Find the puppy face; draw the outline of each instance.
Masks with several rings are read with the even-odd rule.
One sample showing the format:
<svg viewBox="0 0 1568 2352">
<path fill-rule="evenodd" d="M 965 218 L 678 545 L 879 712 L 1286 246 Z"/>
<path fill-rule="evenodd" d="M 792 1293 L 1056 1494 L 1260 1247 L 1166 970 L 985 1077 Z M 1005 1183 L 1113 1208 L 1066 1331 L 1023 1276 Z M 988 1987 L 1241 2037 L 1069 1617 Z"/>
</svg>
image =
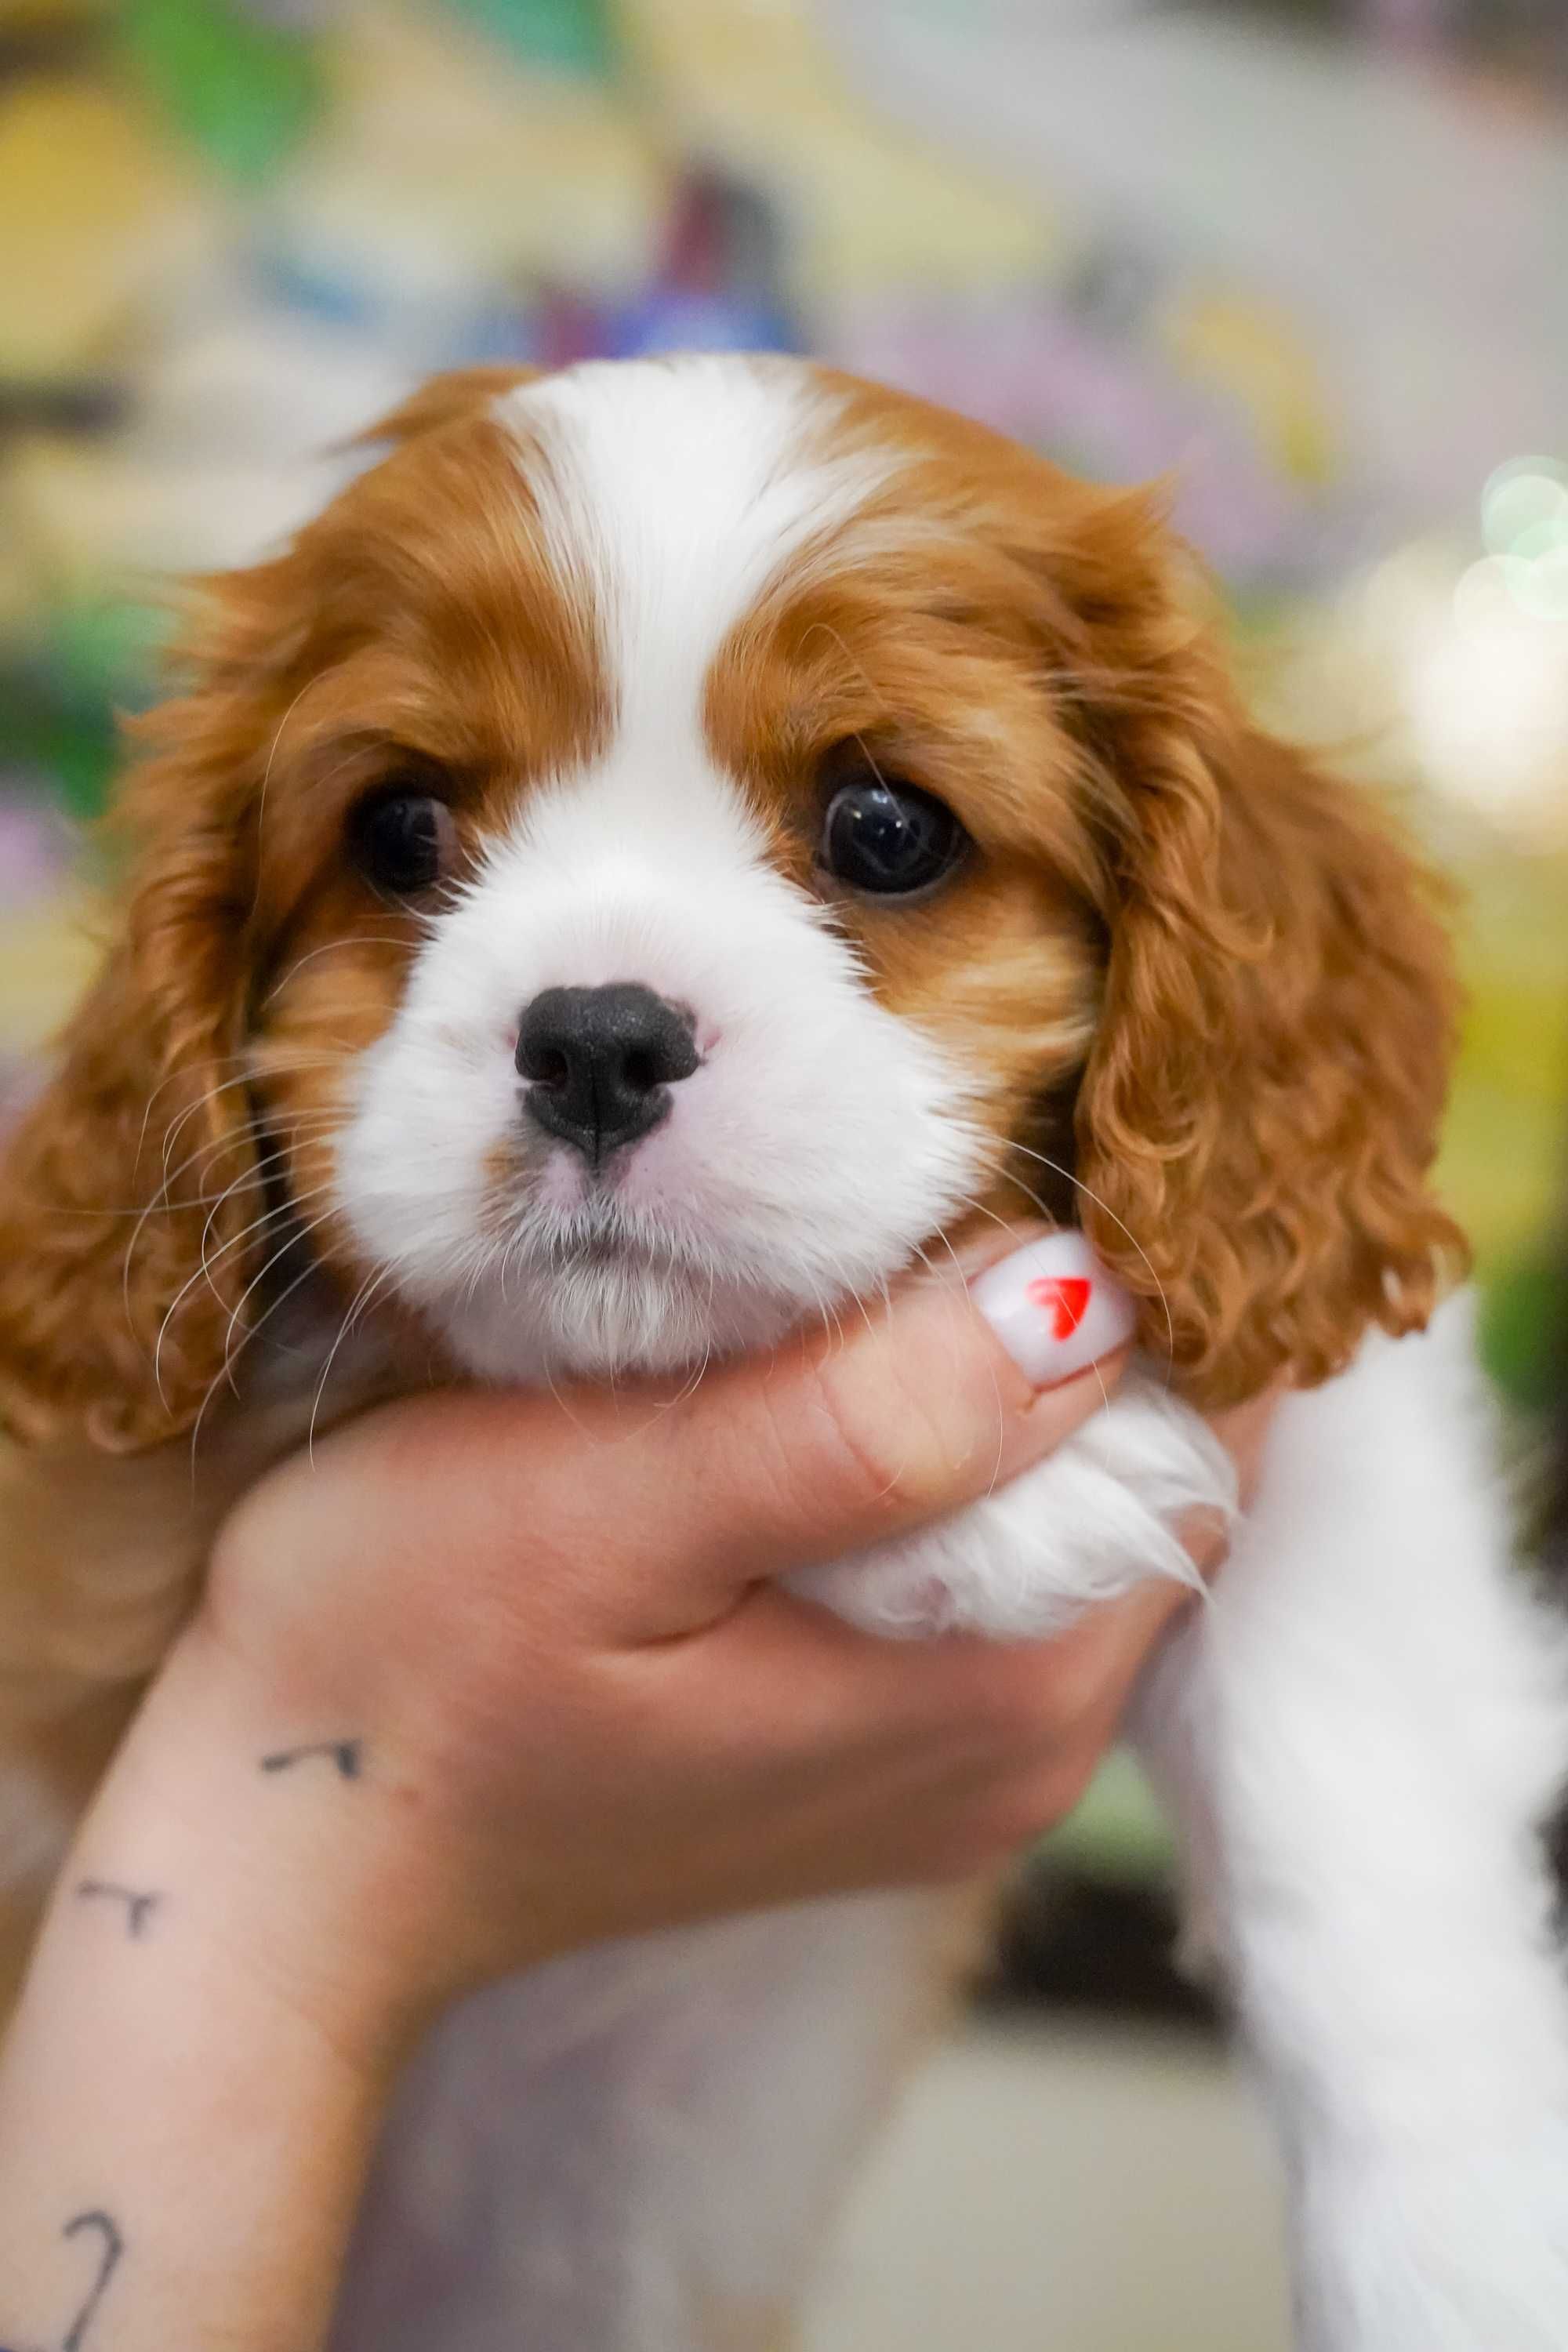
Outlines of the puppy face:
<svg viewBox="0 0 1568 2352">
<path fill-rule="evenodd" d="M 273 1132 L 294 1135 L 294 1196 L 322 1204 L 321 1246 L 354 1278 L 382 1278 L 475 1370 L 498 1376 L 689 1362 L 872 1288 L 994 1188 L 1029 1100 L 1082 1058 L 1100 983 L 1090 924 L 1063 870 L 1089 863 L 1068 805 L 1068 751 L 1023 649 L 950 610 L 958 588 L 898 522 L 909 457 L 801 371 L 707 363 L 595 370 L 521 389 L 407 448 L 321 530 L 323 576 L 343 575 L 343 537 L 410 546 L 435 460 L 465 467 L 497 576 L 480 582 L 462 557 L 472 530 L 455 515 L 396 600 L 395 633 L 368 607 L 364 639 L 330 680 L 331 724 L 302 704 L 277 746 L 270 792 L 309 814 L 329 865 L 314 905 L 281 874 L 277 980 L 262 1016 L 255 1064 Z M 353 742 L 379 736 L 378 772 L 342 772 Z M 352 508 L 397 496 L 410 513 L 370 528 Z M 323 813 L 317 777 L 337 775 L 337 803 Z"/>
<path fill-rule="evenodd" d="M 163 1143 L 158 1204 L 120 1282 L 135 1345 L 57 1328 L 66 1289 L 105 1281 L 112 1242 L 13 1292 L 13 1418 L 117 1407 L 121 1439 L 178 1424 L 268 1302 L 268 1258 L 301 1231 L 347 1307 L 409 1320 L 458 1364 L 493 1378 L 691 1363 L 864 1293 L 978 1213 L 1075 1196 L 1100 1249 L 1157 1311 L 1152 1335 L 1199 1393 L 1243 1393 L 1286 1363 L 1308 1378 L 1335 1368 L 1367 1319 L 1418 1320 L 1448 1229 L 1420 1187 L 1441 1094 L 1447 1009 L 1442 950 L 1409 865 L 1347 797 L 1245 730 L 1145 503 L 1088 490 L 973 425 L 799 363 L 723 358 L 592 367 L 533 383 L 489 374 L 438 383 L 383 428 L 394 447 L 280 558 L 222 588 L 189 695 L 152 722 L 161 748 L 131 793 L 143 846 L 119 955 L 19 1155 L 20 1184 L 66 1183 L 72 1118 L 93 1111 L 100 1166 Z M 131 1369 L 159 1320 L 159 1401 Z"/>
</svg>

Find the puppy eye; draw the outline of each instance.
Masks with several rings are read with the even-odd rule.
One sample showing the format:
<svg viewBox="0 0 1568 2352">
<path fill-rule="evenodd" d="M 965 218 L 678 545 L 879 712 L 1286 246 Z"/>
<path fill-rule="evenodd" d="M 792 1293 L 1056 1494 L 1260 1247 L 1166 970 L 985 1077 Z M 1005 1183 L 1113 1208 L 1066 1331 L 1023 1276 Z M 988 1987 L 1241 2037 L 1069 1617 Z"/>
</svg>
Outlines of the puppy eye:
<svg viewBox="0 0 1568 2352">
<path fill-rule="evenodd" d="M 916 786 L 868 772 L 836 790 L 826 810 L 819 854 L 823 868 L 858 892 L 884 896 L 907 896 L 930 887 L 955 866 L 971 840 L 961 822 L 944 803 Z"/>
<path fill-rule="evenodd" d="M 361 802 L 351 815 L 349 835 L 351 854 L 361 871 L 375 887 L 396 895 L 410 895 L 430 887 L 450 870 L 457 848 L 456 828 L 450 810 L 441 799 L 425 791 L 393 787 Z"/>
</svg>

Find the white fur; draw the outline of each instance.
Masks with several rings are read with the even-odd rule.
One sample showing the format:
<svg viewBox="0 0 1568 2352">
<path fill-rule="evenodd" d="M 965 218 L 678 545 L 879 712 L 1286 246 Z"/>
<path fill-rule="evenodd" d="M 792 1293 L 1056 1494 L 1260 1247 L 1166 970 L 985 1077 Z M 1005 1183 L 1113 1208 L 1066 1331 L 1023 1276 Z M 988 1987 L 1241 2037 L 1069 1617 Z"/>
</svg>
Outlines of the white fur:
<svg viewBox="0 0 1568 2352">
<path fill-rule="evenodd" d="M 1447 1305 L 1424 1339 L 1371 1341 L 1350 1374 L 1281 1408 L 1260 1488 L 1212 1600 L 1160 1665 L 1142 1710 L 1142 1741 L 1187 1830 L 1196 1907 L 1217 1945 L 1279 2114 L 1294 2183 L 1301 2347 L 1314 2352 L 1544 2352 L 1568 2345 L 1568 1998 L 1538 1832 L 1568 1766 L 1563 1636 L 1516 1579 L 1489 1407 L 1474 1368 L 1468 1301 Z M 1117 1402 L 1054 1460 L 942 1528 L 799 1580 L 857 1622 L 893 1633 L 956 1625 L 1009 1637 L 1055 1629 L 1081 1601 L 1103 1600 L 1152 1574 L 1191 1575 L 1175 1535 L 1184 1510 L 1231 1503 L 1226 1462 L 1201 1421 L 1144 1392 Z"/>
<path fill-rule="evenodd" d="M 1084 1612 L 1158 1576 L 1200 1590 L 1201 1580 L 1180 1536 L 1187 1513 L 1207 1510 L 1227 1522 L 1235 1511 L 1236 1480 L 1232 1461 L 1200 1418 L 1145 1377 L 1128 1381 L 1114 1404 L 1050 1460 L 960 1515 L 934 1524 L 919 1536 L 795 1575 L 792 1588 L 868 1630 L 895 1637 L 922 1637 L 952 1631 L 980 1632 L 1003 1639 L 1038 1638 L 1062 1630 Z"/>
<path fill-rule="evenodd" d="M 689 739 L 696 732 L 700 689 L 711 656 L 786 564 L 796 582 L 816 551 L 832 546 L 840 562 L 859 510 L 899 470 L 895 452 L 835 453 L 830 446 L 839 405 L 809 372 L 788 361 L 716 354 L 578 366 L 505 394 L 497 413 L 516 428 L 552 561 L 563 579 L 596 611 L 623 734 L 668 746 L 671 719 Z"/>
<path fill-rule="evenodd" d="M 1489 1403 L 1472 1361 L 1468 1301 L 1447 1306 L 1425 1338 L 1370 1344 L 1349 1376 L 1285 1406 L 1272 1440 L 1261 1489 L 1204 1619 L 1174 1644 L 1147 1697 L 1141 1739 L 1186 1828 L 1201 1911 L 1212 1924 L 1281 2121 L 1294 2187 L 1301 2346 L 1312 2352 L 1549 2352 L 1568 2344 L 1568 2001 L 1537 1829 L 1568 1763 L 1562 1630 L 1532 1603 L 1514 1572 Z"/>
</svg>

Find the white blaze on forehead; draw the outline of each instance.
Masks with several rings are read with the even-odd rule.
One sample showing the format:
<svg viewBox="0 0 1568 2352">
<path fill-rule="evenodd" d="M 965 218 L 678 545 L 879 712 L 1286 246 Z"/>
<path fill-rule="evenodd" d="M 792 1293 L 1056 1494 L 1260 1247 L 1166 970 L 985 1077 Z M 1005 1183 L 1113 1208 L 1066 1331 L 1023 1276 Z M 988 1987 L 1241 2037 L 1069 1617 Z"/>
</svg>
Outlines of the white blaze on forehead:
<svg viewBox="0 0 1568 2352">
<path fill-rule="evenodd" d="M 699 731 L 703 679 L 717 650 L 784 565 L 847 522 L 900 463 L 897 452 L 833 452 L 832 436 L 843 405 L 803 362 L 707 353 L 671 360 L 588 363 L 505 394 L 495 413 L 517 431 L 547 547 L 565 583 L 592 603 L 621 732 L 657 723 Z"/>
<path fill-rule="evenodd" d="M 813 898 L 777 871 L 742 783 L 715 762 L 703 729 L 704 687 L 717 654 L 776 578 L 854 559 L 858 515 L 902 459 L 843 446 L 840 401 L 801 362 L 704 358 L 584 367 L 505 396 L 495 414 L 515 432 L 540 530 L 563 589 L 592 613 L 612 716 L 604 748 L 576 767 L 533 782 L 419 952 L 395 1023 L 363 1057 L 357 1108 L 338 1147 L 339 1202 L 363 1248 L 437 1318 L 458 1359 L 483 1377 L 529 1379 L 552 1364 L 584 1372 L 690 1364 L 712 1349 L 762 1343 L 826 1301 L 873 1288 L 949 1220 L 983 1172 L 984 1139 L 970 1123 L 965 1076 L 935 1045 L 877 1001 L 848 943 Z M 543 989 L 631 981 L 690 1010 L 700 1059 L 665 1119 L 604 1190 L 525 1118 L 513 1053 L 521 1010 Z"/>
<path fill-rule="evenodd" d="M 670 939 L 700 932 L 744 881 L 774 900 L 788 895 L 767 862 L 763 836 L 736 780 L 717 768 L 703 733 L 703 690 L 716 655 L 782 570 L 808 563 L 828 541 L 843 555 L 845 529 L 900 461 L 896 452 L 834 450 L 843 404 L 802 361 L 709 353 L 668 360 L 588 363 L 504 394 L 495 414 L 516 432 L 541 534 L 564 588 L 592 614 L 612 712 L 608 743 L 585 769 L 536 783 L 488 861 L 480 882 L 511 901 L 544 890 L 566 982 L 634 976 L 669 989 Z"/>
</svg>

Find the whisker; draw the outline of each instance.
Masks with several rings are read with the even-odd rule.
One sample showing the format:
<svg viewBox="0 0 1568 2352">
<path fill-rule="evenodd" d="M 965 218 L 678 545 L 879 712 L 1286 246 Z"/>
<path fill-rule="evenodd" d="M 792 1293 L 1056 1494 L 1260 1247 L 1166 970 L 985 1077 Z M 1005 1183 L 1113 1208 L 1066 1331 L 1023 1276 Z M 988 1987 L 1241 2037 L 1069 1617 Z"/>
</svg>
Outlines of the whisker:
<svg viewBox="0 0 1568 2352">
<path fill-rule="evenodd" d="M 290 1234 L 280 1248 L 270 1256 L 245 1287 L 230 1312 L 225 1344 L 225 1373 L 230 1369 L 229 1344 L 243 1316 L 246 1304 L 274 1265 L 324 1223 L 331 1213 L 330 1209 L 302 1223 L 298 1234 Z M 296 1212 L 308 1202 L 335 1191 L 335 1179 L 330 1178 L 300 1194 L 291 1196 L 284 1206 L 290 1212 Z"/>
<path fill-rule="evenodd" d="M 122 1297 L 128 1321 L 132 1320 L 131 1279 L 135 1252 L 147 1220 L 165 1207 L 173 1213 L 179 1207 L 201 1205 L 211 1201 L 214 1213 L 235 1191 L 248 1189 L 276 1160 L 284 1156 L 283 1150 L 266 1156 L 243 1171 L 216 1198 L 203 1192 L 192 1202 L 176 1204 L 169 1199 L 170 1189 L 178 1177 L 210 1155 L 219 1160 L 229 1150 L 243 1147 L 252 1139 L 249 1128 L 234 1135 L 210 1141 L 187 1157 L 178 1169 L 166 1174 L 152 1200 L 139 1212 L 128 1210 L 122 1213 L 137 1215 L 137 1223 L 128 1243 L 122 1267 Z M 316 1129 L 316 1122 L 330 1122 L 337 1114 L 325 1111 L 301 1114 L 290 1126 L 294 1141 Z M 210 1216 L 203 1236 L 203 1251 L 211 1221 Z"/>
<path fill-rule="evenodd" d="M 990 1375 L 997 1413 L 997 1445 L 996 1454 L 984 1491 L 988 1496 L 995 1491 L 1000 1476 L 1004 1454 L 1004 1436 L 1005 1418 L 998 1379 L 994 1365 Z M 967 1195 L 959 1205 L 989 1215 L 1003 1230 L 1008 1230 L 1005 1222 L 972 1197 Z M 963 1276 L 963 1266 L 946 1232 L 936 1235 L 947 1252 L 956 1271 Z M 914 1254 L 933 1280 L 937 1278 L 937 1271 L 925 1250 L 917 1244 Z M 890 1309 L 891 1301 L 889 1286 L 885 1277 L 880 1287 Z"/>
<path fill-rule="evenodd" d="M 177 1200 L 166 1198 L 168 1187 L 163 1185 L 152 1202 L 81 1207 L 50 1204 L 48 1213 L 62 1219 L 103 1219 L 144 1218 L 161 1214 L 176 1215 L 185 1210 L 208 1204 L 216 1196 L 208 1192 L 185 1192 Z M 291 1130 L 291 1139 L 310 1139 L 316 1134 L 342 1123 L 336 1110 L 304 1115 Z M 175 1172 L 176 1176 L 206 1156 L 216 1159 L 249 1139 L 247 1136 L 237 1135 L 216 1139 L 192 1155 Z M 285 1154 L 276 1152 L 266 1154 L 253 1163 L 254 1170 L 270 1166 Z"/>
<path fill-rule="evenodd" d="M 269 746 L 258 802 L 257 829 L 258 845 L 258 898 L 260 885 L 260 848 L 263 823 L 271 772 L 282 738 L 289 721 L 304 698 L 321 682 L 325 673 L 318 671 L 305 681 L 289 703 L 281 717 Z"/>
<path fill-rule="evenodd" d="M 298 1233 L 291 1233 L 282 1246 L 273 1252 L 244 1294 L 231 1316 L 226 1337 L 223 1364 L 205 1391 L 192 1429 L 190 1453 L 192 1479 L 195 1479 L 197 1441 L 210 1403 L 226 1380 L 237 1400 L 239 1393 L 233 1373 L 244 1349 L 261 1333 L 269 1320 L 305 1283 L 321 1271 L 315 1261 L 311 1259 L 269 1304 L 258 1319 L 241 1333 L 237 1346 L 234 1344 L 235 1328 L 246 1299 L 268 1273 L 321 1226 L 329 1213 L 325 1212 L 304 1223 Z"/>
<path fill-rule="evenodd" d="M 171 1179 L 166 1171 L 163 1182 L 140 1214 L 127 1245 L 122 1263 L 122 1300 L 127 1321 L 134 1329 L 134 1318 L 131 1295 L 132 1273 L 135 1252 L 148 1220 L 166 1199 Z M 250 1172 L 247 1170 L 216 1197 L 218 1205 Z M 205 1157 L 216 1148 L 210 1143 L 195 1155 L 195 1160 Z M 225 1147 L 241 1139 L 236 1137 L 220 1139 Z M 221 1148 L 216 1152 L 218 1159 L 224 1155 Z M 153 1378 L 157 1379 L 155 1356 Z"/>
<path fill-rule="evenodd" d="M 261 1010 L 265 1011 L 278 996 L 310 962 L 323 955 L 358 946 L 395 946 L 402 943 L 402 932 L 390 932 L 379 937 L 362 934 L 327 941 L 310 950 L 296 961 L 268 992 L 262 1003 Z"/>
<path fill-rule="evenodd" d="M 352 1330 L 363 1309 L 370 1304 L 379 1289 L 393 1279 L 393 1270 L 389 1265 L 374 1272 L 361 1286 L 344 1317 L 328 1354 L 313 1400 L 307 1438 L 307 1457 L 314 1467 L 314 1439 L 318 1417 L 333 1364 L 341 1348 Z"/>
<path fill-rule="evenodd" d="M 242 1334 L 238 1347 L 231 1346 L 235 1318 L 232 1315 L 226 1339 L 224 1361 L 205 1391 L 192 1428 L 190 1445 L 190 1469 L 194 1486 L 196 1475 L 196 1454 L 199 1436 L 210 1403 L 226 1381 L 237 1400 L 239 1392 L 233 1372 L 244 1348 L 261 1330 L 273 1313 L 318 1269 L 312 1261 L 271 1303 L 256 1323 Z M 317 1218 L 298 1235 L 290 1234 L 288 1241 L 268 1259 L 258 1281 L 323 1221 Z"/>
<path fill-rule="evenodd" d="M 161 1399 L 164 1397 L 160 1370 L 162 1349 L 172 1320 L 184 1297 L 205 1276 L 221 1307 L 223 1300 L 212 1278 L 212 1269 L 225 1256 L 251 1235 L 280 1219 L 294 1214 L 295 1203 L 288 1201 L 255 1218 L 209 1256 L 205 1244 L 217 1209 L 212 1211 L 204 1232 L 201 1263 L 178 1290 L 163 1318 L 153 1351 L 153 1365 L 154 1382 Z M 220 1196 L 218 1206 L 237 1189 L 237 1185 Z M 305 1197 L 314 1197 L 316 1192 L 327 1189 L 323 1184 Z"/>
<path fill-rule="evenodd" d="M 132 1169 L 139 1164 L 142 1151 L 144 1147 L 153 1108 L 162 1093 L 181 1081 L 187 1074 L 184 1069 L 174 1069 L 155 1086 L 149 1096 L 139 1137 L 137 1150 L 132 1162 Z M 226 1068 L 232 1063 L 248 1061 L 251 1048 L 247 1046 L 234 1054 L 216 1058 L 209 1066 L 215 1069 Z"/>
<path fill-rule="evenodd" d="M 819 619 L 811 625 L 801 641 L 803 648 L 812 636 L 819 632 L 829 637 L 838 648 L 850 668 L 856 672 L 875 702 L 881 707 L 885 699 L 877 690 L 864 667 L 850 651 L 840 633 L 827 622 Z"/>
<path fill-rule="evenodd" d="M 559 1385 L 554 1362 L 547 1356 L 543 1359 L 542 1369 L 546 1388 L 552 1401 L 580 1435 L 588 1435 L 586 1425 L 574 1409 Z"/>
<path fill-rule="evenodd" d="M 209 1156 L 218 1157 L 227 1150 L 247 1147 L 255 1142 L 255 1130 L 248 1125 L 228 1135 L 211 1139 L 193 1152 L 165 1177 L 154 1199 L 153 1207 L 162 1200 L 172 1209 L 188 1202 L 176 1203 L 169 1199 L 170 1190 L 179 1178 Z M 324 1107 L 318 1110 L 301 1112 L 290 1124 L 290 1132 L 301 1134 L 317 1125 L 330 1125 L 341 1116 L 336 1109 Z"/>
<path fill-rule="evenodd" d="M 1011 1234 L 1015 1229 L 1008 1220 L 973 1195 L 964 1197 L 959 1205 L 969 1212 L 985 1218 L 997 1225 L 999 1230 Z M 952 1251 L 952 1246 L 943 1234 L 942 1238 L 957 1264 L 956 1253 Z M 1030 1193 L 1029 1197 L 1037 1207 L 1044 1207 L 1036 1195 Z M 1050 1219 L 1053 1225 L 1058 1222 L 1054 1219 Z"/>
<path fill-rule="evenodd" d="M 164 1132 L 162 1162 L 165 1184 L 169 1180 L 169 1164 L 177 1138 L 190 1119 L 237 1087 L 249 1086 L 252 1082 L 252 1071 L 247 1056 L 246 1065 L 237 1076 L 205 1089 L 177 1116 Z"/>
<path fill-rule="evenodd" d="M 165 1132 L 163 1154 L 163 1176 L 160 1192 L 163 1192 L 192 1161 L 188 1159 L 171 1173 L 169 1163 L 177 1136 L 190 1118 L 237 1087 L 252 1084 L 258 1074 L 251 1061 L 252 1048 L 245 1057 L 247 1066 L 237 1076 L 206 1090 L 175 1119 Z M 317 1054 L 307 1058 L 298 1057 L 271 1066 L 276 1076 L 301 1075 L 314 1069 L 337 1067 L 336 1056 L 329 1054 Z"/>
</svg>

